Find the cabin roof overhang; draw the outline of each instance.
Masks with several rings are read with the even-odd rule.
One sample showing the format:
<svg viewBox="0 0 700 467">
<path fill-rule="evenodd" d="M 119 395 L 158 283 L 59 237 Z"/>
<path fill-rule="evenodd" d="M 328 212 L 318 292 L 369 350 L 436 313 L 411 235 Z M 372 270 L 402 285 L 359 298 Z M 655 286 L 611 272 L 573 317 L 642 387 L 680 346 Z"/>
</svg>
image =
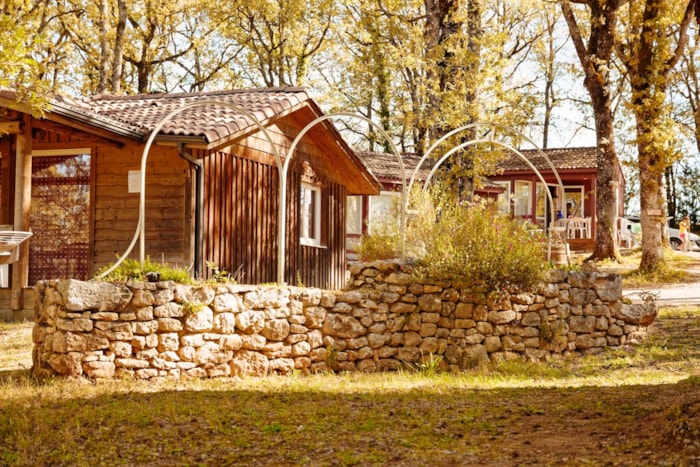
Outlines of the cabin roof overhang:
<svg viewBox="0 0 700 467">
<path fill-rule="evenodd" d="M 63 97 L 53 97 L 38 121 L 50 121 L 113 141 L 133 140 L 144 144 L 155 129 L 160 129 L 153 140 L 156 144 L 177 145 L 212 151 L 228 146 L 271 125 L 292 114 L 303 115 L 302 121 L 308 123 L 324 114 L 303 87 L 283 87 L 195 93 L 118 96 L 103 95 L 80 101 Z M 340 166 L 348 176 L 340 180 L 346 185 L 348 194 L 377 194 L 380 188 L 378 180 L 368 171 L 328 118 L 309 131 L 310 135 L 323 138 L 325 148 L 332 147 L 333 163 Z M 0 89 L 0 106 L 26 114 L 32 113 L 28 106 L 16 102 L 16 95 L 12 90 Z"/>
<path fill-rule="evenodd" d="M 60 128 L 73 129 L 81 133 L 92 135 L 119 145 L 123 145 L 123 139 L 127 138 L 141 142 L 145 138 L 142 132 L 127 128 L 117 122 L 113 122 L 99 116 L 85 113 L 77 109 L 75 104 L 71 104 L 63 98 L 54 98 L 50 100 L 48 106 L 39 116 L 27 105 L 16 101 L 16 92 L 6 89 L 0 89 L 0 108 L 4 110 L 4 115 L 0 115 L 0 121 L 22 121 L 22 115 L 29 115 L 33 117 L 35 123 L 34 127 L 55 131 Z"/>
</svg>

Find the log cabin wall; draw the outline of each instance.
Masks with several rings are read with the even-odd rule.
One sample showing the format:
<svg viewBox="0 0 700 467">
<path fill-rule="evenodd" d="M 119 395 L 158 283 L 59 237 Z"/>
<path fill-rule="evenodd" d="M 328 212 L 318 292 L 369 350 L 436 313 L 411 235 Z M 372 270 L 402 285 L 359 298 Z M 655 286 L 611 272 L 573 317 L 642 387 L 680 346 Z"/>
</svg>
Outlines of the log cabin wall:
<svg viewBox="0 0 700 467">
<path fill-rule="evenodd" d="M 153 261 L 163 261 L 174 266 L 189 267 L 193 261 L 194 228 L 193 223 L 193 183 L 192 170 L 188 162 L 179 156 L 175 147 L 157 146 L 152 147 L 148 157 L 146 173 L 145 254 Z M 94 271 L 113 262 L 126 251 L 133 238 L 138 223 L 139 209 L 139 192 L 129 192 L 129 171 L 140 171 L 143 144 L 128 143 L 124 148 L 118 148 L 104 145 L 96 147 L 94 178 Z M 129 257 L 139 259 L 138 241 Z"/>
</svg>

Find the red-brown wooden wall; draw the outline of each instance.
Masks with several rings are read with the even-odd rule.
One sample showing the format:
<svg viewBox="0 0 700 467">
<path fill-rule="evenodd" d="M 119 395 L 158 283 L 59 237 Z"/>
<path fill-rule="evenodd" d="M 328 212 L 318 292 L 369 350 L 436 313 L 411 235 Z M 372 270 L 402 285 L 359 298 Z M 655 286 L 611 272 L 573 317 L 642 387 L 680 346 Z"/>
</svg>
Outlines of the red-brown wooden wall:
<svg viewBox="0 0 700 467">
<path fill-rule="evenodd" d="M 204 260 L 213 263 L 220 269 L 235 274 L 235 279 L 242 283 L 262 283 L 277 281 L 278 219 L 278 199 L 279 174 L 276 166 L 222 152 L 215 152 L 203 156 L 205 173 L 204 240 Z M 292 164 L 288 179 L 287 206 L 287 238 L 284 280 L 288 283 L 323 288 L 342 288 L 345 282 L 345 187 L 327 180 L 320 180 L 322 188 L 322 219 L 323 247 L 304 246 L 299 243 L 298 207 L 301 178 L 300 163 Z"/>
</svg>

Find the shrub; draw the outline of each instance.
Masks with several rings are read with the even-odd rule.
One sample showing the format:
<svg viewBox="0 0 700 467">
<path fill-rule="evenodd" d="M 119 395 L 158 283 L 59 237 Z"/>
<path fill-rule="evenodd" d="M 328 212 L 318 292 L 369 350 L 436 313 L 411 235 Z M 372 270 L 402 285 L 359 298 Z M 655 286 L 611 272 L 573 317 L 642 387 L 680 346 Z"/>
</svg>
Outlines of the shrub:
<svg viewBox="0 0 700 467">
<path fill-rule="evenodd" d="M 525 289 L 535 286 L 543 280 L 548 267 L 544 260 L 546 244 L 541 234 L 497 211 L 495 204 L 483 201 L 466 204 L 455 203 L 454 198 L 438 187 L 426 193 L 418 192 L 412 193 L 410 209 L 411 214 L 407 221 L 404 252 L 401 256 L 401 236 L 395 223 L 385 222 L 369 236 L 364 237 L 361 241 L 361 258 L 368 261 L 403 256 L 413 261 L 413 274 L 419 276 L 427 276 L 438 279 L 450 279 L 484 292 Z M 398 205 L 394 217 L 398 218 Z M 375 256 L 369 253 L 380 252 Z"/>
<path fill-rule="evenodd" d="M 381 222 L 377 225 L 373 226 L 374 232 L 371 234 L 363 234 L 357 247 L 356 252 L 363 261 L 383 260 L 397 258 L 400 253 L 401 240 L 397 225 L 385 222 Z"/>
<path fill-rule="evenodd" d="M 359 256 L 362 261 L 386 260 L 401 257 L 401 244 L 402 244 L 400 227 L 398 223 L 400 208 L 399 202 L 395 200 L 390 209 L 388 215 L 381 219 L 373 220 L 372 226 L 372 230 L 369 234 L 363 233 L 355 251 Z"/>
</svg>

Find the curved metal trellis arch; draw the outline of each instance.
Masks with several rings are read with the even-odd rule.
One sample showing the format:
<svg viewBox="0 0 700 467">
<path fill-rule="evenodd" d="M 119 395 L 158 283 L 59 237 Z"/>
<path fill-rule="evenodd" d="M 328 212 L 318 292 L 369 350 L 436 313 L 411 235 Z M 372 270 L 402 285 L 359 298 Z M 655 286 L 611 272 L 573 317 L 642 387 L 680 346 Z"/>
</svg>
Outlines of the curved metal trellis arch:
<svg viewBox="0 0 700 467">
<path fill-rule="evenodd" d="M 492 129 L 490 138 L 471 140 L 460 144 L 452 148 L 441 157 L 431 170 L 423 185 L 423 191 L 426 190 L 431 178 L 437 170 L 454 152 L 472 145 L 484 143 L 494 144 L 504 148 L 514 153 L 522 159 L 535 173 L 541 182 L 547 187 L 547 183 L 541 173 L 523 153 L 517 149 L 505 143 L 492 139 L 497 129 L 506 130 L 515 134 L 527 141 L 535 148 L 539 155 L 543 157 L 552 170 L 562 194 L 564 203 L 566 202 L 564 186 L 556 168 L 549 158 L 534 141 L 519 131 L 502 124 L 494 123 L 475 122 L 471 124 L 465 125 L 452 130 L 444 135 L 432 144 L 418 163 L 414 170 L 408 185 L 408 191 L 410 192 L 420 168 L 430 155 L 439 145 L 450 137 L 460 132 L 474 128 L 487 127 Z M 550 208 L 550 212 L 554 213 L 554 202 L 550 190 L 545 190 L 548 200 Z M 402 210 L 406 211 L 408 207 L 406 204 Z"/>
<path fill-rule="evenodd" d="M 141 169 L 139 211 L 139 216 L 135 232 L 131 242 L 125 251 L 110 268 L 99 275 L 101 279 L 116 269 L 128 256 L 132 252 L 137 240 L 139 240 L 140 250 L 139 260 L 143 265 L 145 258 L 145 222 L 146 164 L 150 150 L 157 135 L 166 123 L 175 116 L 188 109 L 199 106 L 214 105 L 226 107 L 241 113 L 252 120 L 255 125 L 261 130 L 270 144 L 278 169 L 280 184 L 279 202 L 280 204 L 279 213 L 277 279 L 278 284 L 284 282 L 285 257 L 286 215 L 287 175 L 290 163 L 297 145 L 301 139 L 313 126 L 327 119 L 338 117 L 347 117 L 358 118 L 374 126 L 389 143 L 394 153 L 398 158 L 401 172 L 402 186 L 402 196 L 401 207 L 406 205 L 405 172 L 402 158 L 393 142 L 387 133 L 374 122 L 362 116 L 350 113 L 341 112 L 322 116 L 317 118 L 305 126 L 290 145 L 287 156 L 283 164 L 276 145 L 267 130 L 253 114 L 242 108 L 233 104 L 214 100 L 190 103 L 172 111 L 161 119 L 151 132 L 142 153 L 141 160 Z M 405 217 L 404 208 L 400 214 L 400 221 L 401 231 L 404 231 Z"/>
<path fill-rule="evenodd" d="M 261 130 L 270 144 L 274 156 L 278 167 L 278 172 L 282 173 L 282 161 L 274 142 L 267 130 L 255 116 L 251 113 L 237 105 L 219 101 L 211 100 L 187 104 L 170 112 L 161 119 L 151 132 L 142 153 L 140 170 L 141 170 L 140 184 L 139 217 L 135 233 L 130 244 L 125 251 L 110 268 L 100 274 L 99 278 L 103 278 L 113 271 L 126 259 L 133 249 L 137 240 L 139 240 L 140 252 L 139 258 L 143 265 L 145 258 L 145 197 L 146 163 L 152 145 L 157 135 L 165 124 L 175 116 L 184 111 L 191 108 L 200 106 L 213 105 L 226 107 L 241 113 L 252 120 L 255 125 Z"/>
</svg>

